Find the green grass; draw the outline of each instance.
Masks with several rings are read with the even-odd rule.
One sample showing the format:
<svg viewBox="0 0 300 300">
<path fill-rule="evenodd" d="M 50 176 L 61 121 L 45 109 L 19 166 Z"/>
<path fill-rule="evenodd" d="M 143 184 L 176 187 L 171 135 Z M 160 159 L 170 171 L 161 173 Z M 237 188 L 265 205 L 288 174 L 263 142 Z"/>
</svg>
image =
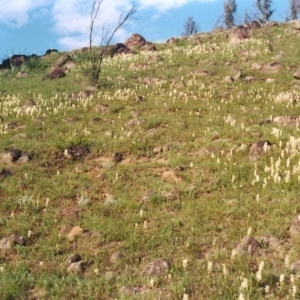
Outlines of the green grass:
<svg viewBox="0 0 300 300">
<path fill-rule="evenodd" d="M 292 75 L 298 60 L 299 41 L 285 32 L 292 24 L 281 24 L 268 30 L 273 39 L 274 51 L 270 52 L 264 29 L 255 31 L 250 41 L 233 46 L 228 44 L 227 31 L 202 35 L 202 43 L 197 45 L 191 40 L 180 40 L 176 45 L 158 44 L 156 53 L 141 52 L 133 56 L 120 56 L 103 60 L 100 89 L 87 99 L 72 99 L 70 95 L 86 89 L 89 84 L 78 67 L 69 72 L 65 78 L 51 81 L 41 80 L 63 53 L 57 53 L 42 61 L 32 59 L 22 68 L 30 74 L 28 78 L 15 78 L 19 70 L 2 71 L 0 83 L 0 153 L 6 148 L 15 148 L 32 154 L 32 160 L 27 163 L 0 164 L 0 171 L 4 168 L 11 171 L 11 176 L 0 178 L 0 239 L 15 233 L 24 236 L 25 246 L 15 245 L 9 250 L 0 250 L 0 299 L 154 299 L 159 292 L 167 299 L 194 299 L 299 299 L 299 275 L 293 277 L 286 261 L 295 262 L 299 257 L 298 241 L 290 238 L 288 229 L 299 209 L 299 150 L 292 151 L 285 147 L 291 136 L 298 138 L 299 128 L 279 126 L 274 123 L 259 125 L 263 121 L 276 116 L 299 116 L 299 104 L 274 103 L 274 97 L 282 92 L 294 90 L 298 93 L 299 85 Z M 249 231 L 258 241 L 262 235 L 272 235 L 282 242 L 282 250 L 279 254 L 264 244 L 261 255 L 232 257 L 232 251 Z M 275 146 L 256 161 L 251 161 L 248 156 L 249 146 L 261 139 L 269 140 Z M 62 156 L 64 149 L 73 144 L 88 146 L 92 154 L 78 160 L 67 160 Z M 143 275 L 143 269 L 148 263 L 161 258 L 168 262 L 169 270 L 157 276 Z M 67 258 L 74 253 L 80 254 L 86 267 L 82 274 L 67 273 Z M 251 68 L 253 62 L 266 64 L 276 60 L 285 66 L 279 73 L 263 73 Z M 237 68 L 241 69 L 244 77 L 253 76 L 254 82 L 247 82 L 243 78 L 231 83 L 222 82 L 225 76 L 233 76 Z M 69 243 L 67 235 L 73 226 L 80 226 L 86 232 Z M 37 108 L 27 112 L 21 107 L 30 98 Z M 194 70 L 208 70 L 214 74 L 206 76 L 193 76 Z M 143 80 L 148 77 L 160 79 L 157 84 L 144 85 Z M 109 106 L 108 112 L 97 112 L 94 108 L 97 104 Z M 115 152 L 123 153 L 123 161 L 114 164 Z M 121 292 L 124 286 L 140 291 L 133 294 Z M 115 263 L 109 260 L 117 251 L 123 254 Z M 73 55 L 75 63 L 83 63 L 87 58 Z M 159 62 L 149 60 L 152 55 L 160 55 L 164 60 Z M 264 264 L 261 281 L 257 273 L 262 260 Z M 146 67 L 139 69 L 135 67 L 139 63 L 149 63 Z M 275 78 L 275 84 L 266 83 L 265 78 Z M 162 147 L 164 151 L 157 153 L 152 152 L 155 147 Z M 275 58 L 282 51 L 286 52 L 283 58 Z"/>
</svg>

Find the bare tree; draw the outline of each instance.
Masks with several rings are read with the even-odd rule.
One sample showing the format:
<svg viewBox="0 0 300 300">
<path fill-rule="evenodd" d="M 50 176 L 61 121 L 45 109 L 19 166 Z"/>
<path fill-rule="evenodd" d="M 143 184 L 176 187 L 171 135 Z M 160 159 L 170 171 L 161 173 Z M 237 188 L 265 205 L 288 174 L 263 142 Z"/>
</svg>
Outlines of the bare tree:
<svg viewBox="0 0 300 300">
<path fill-rule="evenodd" d="M 298 15 L 300 7 L 300 1 L 298 0 L 289 0 L 290 8 L 290 17 L 287 19 L 292 20 L 296 20 L 298 17 Z"/>
<path fill-rule="evenodd" d="M 237 7 L 236 2 L 235 0 L 226 0 L 228 1 L 224 2 L 224 22 L 227 29 L 228 29 L 232 28 L 235 24 L 234 15 L 236 11 Z"/>
<path fill-rule="evenodd" d="M 117 24 L 113 30 L 109 30 L 109 27 L 103 26 L 102 31 L 102 35 L 100 49 L 94 49 L 93 45 L 94 27 L 101 5 L 105 0 L 93 0 L 92 8 L 90 15 L 89 42 L 89 66 L 84 65 L 82 69 L 85 76 L 89 79 L 90 83 L 94 85 L 99 87 L 99 83 L 103 60 L 106 53 L 114 36 L 118 30 L 124 26 L 129 19 L 132 19 L 132 17 L 136 12 L 136 8 L 134 3 L 128 12 L 121 14 L 119 20 Z"/>
<path fill-rule="evenodd" d="M 184 32 L 182 34 L 183 36 L 188 37 L 198 32 L 199 31 L 199 27 L 196 23 L 193 17 L 191 16 L 190 15 L 184 24 Z"/>
<path fill-rule="evenodd" d="M 272 16 L 275 10 L 273 9 L 271 9 L 272 4 L 272 0 L 256 0 L 256 6 L 261 15 L 261 17 L 258 17 L 258 18 L 261 23 L 265 23 L 269 21 L 271 16 Z"/>
</svg>

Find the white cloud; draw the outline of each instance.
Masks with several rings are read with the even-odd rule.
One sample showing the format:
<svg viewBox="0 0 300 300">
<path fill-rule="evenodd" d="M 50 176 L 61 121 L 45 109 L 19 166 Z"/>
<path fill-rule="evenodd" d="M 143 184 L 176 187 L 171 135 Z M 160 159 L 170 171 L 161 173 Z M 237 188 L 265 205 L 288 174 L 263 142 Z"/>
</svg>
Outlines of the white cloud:
<svg viewBox="0 0 300 300">
<path fill-rule="evenodd" d="M 56 0 L 52 11 L 55 33 L 61 36 L 59 43 L 66 48 L 71 49 L 86 46 L 88 46 L 89 41 L 91 10 L 91 1 L 81 0 Z M 103 1 L 100 8 L 94 27 L 93 44 L 97 45 L 101 43 L 103 33 L 114 29 L 123 11 L 127 12 L 130 7 L 129 1 L 120 1 L 123 3 L 114 4 L 108 1 Z M 126 35 L 126 31 L 122 29 L 115 34 L 116 38 L 124 38 Z"/>
<path fill-rule="evenodd" d="M 173 8 L 177 8 L 190 3 L 195 2 L 213 2 L 217 0 L 139 0 L 138 2 L 140 5 L 141 9 L 152 7 L 160 11 L 165 11 Z"/>
<path fill-rule="evenodd" d="M 47 6 L 52 4 L 53 0 L 0 0 L 0 22 L 8 25 L 14 27 L 20 27 L 28 22 L 29 18 L 29 13 L 34 10 L 38 8 Z"/>
</svg>

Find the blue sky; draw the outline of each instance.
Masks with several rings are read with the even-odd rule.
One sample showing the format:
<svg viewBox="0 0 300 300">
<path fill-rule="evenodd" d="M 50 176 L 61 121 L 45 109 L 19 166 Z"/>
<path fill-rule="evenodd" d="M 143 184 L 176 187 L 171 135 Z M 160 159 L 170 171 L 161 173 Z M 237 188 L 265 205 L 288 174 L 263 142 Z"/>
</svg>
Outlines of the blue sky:
<svg viewBox="0 0 300 300">
<path fill-rule="evenodd" d="M 66 51 L 83 47 L 88 45 L 91 6 L 94 0 L 0 0 L 0 36 L 1 40 L 0 49 L 0 59 L 4 59 L 13 54 L 34 54 L 43 55 L 47 49 L 54 48 L 60 51 Z M 138 12 L 134 15 L 135 19 L 128 22 L 127 26 L 118 31 L 113 42 L 123 42 L 134 33 L 138 33 L 144 36 L 150 42 L 166 41 L 169 37 L 178 37 L 183 31 L 183 24 L 189 16 L 193 16 L 195 21 L 199 24 L 200 30 L 206 32 L 212 30 L 218 19 L 223 13 L 223 4 L 225 0 L 134 0 Z M 114 26 L 122 12 L 129 10 L 132 4 L 132 0 L 103 0 L 95 28 L 94 45 L 101 43 L 101 35 L 103 26 Z M 242 23 L 246 11 L 250 14 L 255 11 L 255 0 L 236 0 L 238 8 L 236 15 L 236 23 Z M 276 10 L 272 18 L 274 20 L 283 21 L 289 13 L 289 0 L 273 0 L 273 6 Z"/>
</svg>

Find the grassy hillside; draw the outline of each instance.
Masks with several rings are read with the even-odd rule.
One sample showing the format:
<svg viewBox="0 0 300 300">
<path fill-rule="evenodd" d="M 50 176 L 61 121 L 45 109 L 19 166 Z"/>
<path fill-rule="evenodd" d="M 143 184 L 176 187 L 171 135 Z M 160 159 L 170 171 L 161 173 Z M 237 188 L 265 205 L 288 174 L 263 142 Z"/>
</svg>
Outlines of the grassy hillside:
<svg viewBox="0 0 300 300">
<path fill-rule="evenodd" d="M 42 81 L 44 76 L 64 53 L 56 53 L 21 67 L 1 71 L 0 82 L 0 299 L 186 299 L 300 299 L 300 282 L 296 263 L 300 258 L 300 225 L 293 221 L 300 209 L 300 150 L 299 130 L 300 102 L 299 81 L 292 76 L 299 65 L 299 32 L 292 23 L 253 30 L 250 39 L 233 45 L 228 42 L 229 30 L 197 35 L 185 40 L 181 39 L 174 44 L 157 44 L 154 52 L 139 51 L 136 55 L 115 56 L 104 61 L 99 91 L 83 93 L 89 86 L 79 67 L 85 57 L 75 52 L 70 53 L 76 66 L 64 78 Z M 83 155 L 77 158 L 66 158 L 77 145 Z M 20 78 L 16 76 L 19 71 L 28 71 L 29 77 Z M 17 149 L 21 151 L 19 159 L 13 159 Z"/>
</svg>

